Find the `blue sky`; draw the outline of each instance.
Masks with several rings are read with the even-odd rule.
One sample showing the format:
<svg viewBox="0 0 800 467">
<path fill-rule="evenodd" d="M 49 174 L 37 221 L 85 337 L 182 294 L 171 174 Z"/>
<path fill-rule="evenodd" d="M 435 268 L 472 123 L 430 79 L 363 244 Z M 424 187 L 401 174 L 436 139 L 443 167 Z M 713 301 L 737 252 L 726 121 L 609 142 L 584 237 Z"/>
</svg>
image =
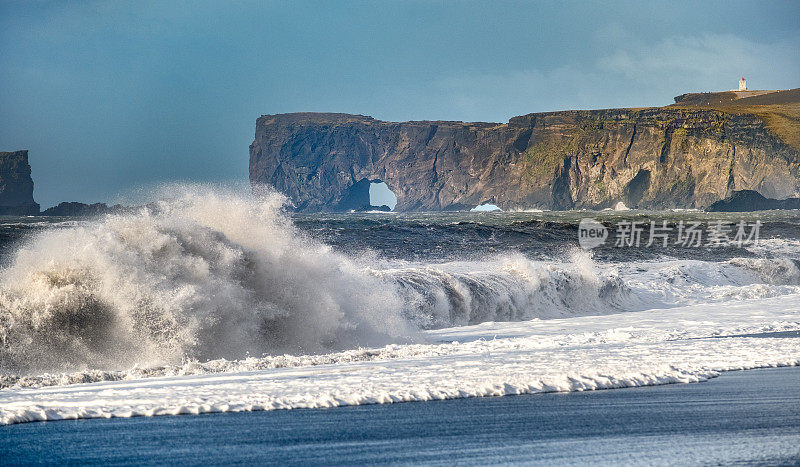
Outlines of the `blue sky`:
<svg viewBox="0 0 800 467">
<path fill-rule="evenodd" d="M 168 180 L 246 184 L 248 153 L 258 115 L 298 111 L 333 111 L 365 114 L 388 120 L 437 119 L 504 122 L 514 115 L 547 110 L 666 105 L 683 92 L 733 89 L 742 74 L 751 88 L 778 89 L 800 87 L 800 2 L 518 2 L 426 1 L 316 2 L 174 1 L 88 2 L 0 1 L 0 150 L 29 149 L 35 184 L 35 197 L 45 208 L 63 200 L 118 202 Z"/>
</svg>

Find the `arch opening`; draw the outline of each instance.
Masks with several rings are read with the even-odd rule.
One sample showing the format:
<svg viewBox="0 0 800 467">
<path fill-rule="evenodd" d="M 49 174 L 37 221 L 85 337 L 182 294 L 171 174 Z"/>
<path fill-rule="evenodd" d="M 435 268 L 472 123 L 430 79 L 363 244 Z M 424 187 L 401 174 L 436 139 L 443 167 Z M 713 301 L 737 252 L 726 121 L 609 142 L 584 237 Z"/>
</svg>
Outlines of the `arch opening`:
<svg viewBox="0 0 800 467">
<path fill-rule="evenodd" d="M 397 197 L 391 190 L 386 183 L 380 180 L 371 180 L 369 188 L 369 203 L 370 205 L 379 209 L 384 206 L 388 207 L 392 212 L 397 204 Z"/>
</svg>

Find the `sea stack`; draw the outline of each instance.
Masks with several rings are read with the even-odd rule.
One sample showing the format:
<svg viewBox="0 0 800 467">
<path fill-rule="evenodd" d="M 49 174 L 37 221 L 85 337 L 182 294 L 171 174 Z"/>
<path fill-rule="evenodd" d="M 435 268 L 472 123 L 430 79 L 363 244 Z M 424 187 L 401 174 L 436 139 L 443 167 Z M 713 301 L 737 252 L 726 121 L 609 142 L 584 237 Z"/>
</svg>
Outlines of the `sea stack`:
<svg viewBox="0 0 800 467">
<path fill-rule="evenodd" d="M 8 152 L 0 152 L 0 215 L 39 215 L 40 205 L 33 200 L 33 193 L 34 185 L 31 176 L 31 168 L 28 161 L 28 150 Z"/>
</svg>

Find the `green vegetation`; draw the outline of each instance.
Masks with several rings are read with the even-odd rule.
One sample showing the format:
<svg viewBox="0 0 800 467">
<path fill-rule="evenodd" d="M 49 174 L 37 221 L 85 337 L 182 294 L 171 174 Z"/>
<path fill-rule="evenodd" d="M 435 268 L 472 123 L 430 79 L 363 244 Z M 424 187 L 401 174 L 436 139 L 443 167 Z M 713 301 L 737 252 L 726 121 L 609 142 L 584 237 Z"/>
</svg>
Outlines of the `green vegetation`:
<svg viewBox="0 0 800 467">
<path fill-rule="evenodd" d="M 557 136 L 551 136 L 544 140 L 539 141 L 526 150 L 524 156 L 529 168 L 528 173 L 536 178 L 547 178 L 551 176 L 557 168 L 563 163 L 564 159 L 576 153 L 579 145 L 580 134 L 567 139 L 563 139 Z"/>
<path fill-rule="evenodd" d="M 689 143 L 687 138 L 688 134 L 687 129 L 683 128 L 676 128 L 672 133 L 672 146 L 679 148 L 682 152 L 687 152 L 689 148 Z"/>
<path fill-rule="evenodd" d="M 596 191 L 597 195 L 601 197 L 605 195 L 607 191 L 607 188 L 605 184 L 602 179 L 598 179 L 594 181 L 593 185 L 593 189 Z"/>
<path fill-rule="evenodd" d="M 793 103 L 762 105 L 739 105 L 731 103 L 727 104 L 701 106 L 692 106 L 680 105 L 670 106 L 670 108 L 692 110 L 715 110 L 734 115 L 752 115 L 764 121 L 766 128 L 787 144 L 800 150 L 800 103 Z M 723 131 L 724 119 L 720 118 L 713 121 L 713 130 L 719 133 Z"/>
<path fill-rule="evenodd" d="M 719 109 L 729 113 L 745 113 L 754 115 L 761 119 L 765 122 L 767 129 L 774 133 L 789 145 L 800 150 L 800 103 L 795 103 L 791 104 L 768 105 L 748 106 L 733 106 Z"/>
</svg>

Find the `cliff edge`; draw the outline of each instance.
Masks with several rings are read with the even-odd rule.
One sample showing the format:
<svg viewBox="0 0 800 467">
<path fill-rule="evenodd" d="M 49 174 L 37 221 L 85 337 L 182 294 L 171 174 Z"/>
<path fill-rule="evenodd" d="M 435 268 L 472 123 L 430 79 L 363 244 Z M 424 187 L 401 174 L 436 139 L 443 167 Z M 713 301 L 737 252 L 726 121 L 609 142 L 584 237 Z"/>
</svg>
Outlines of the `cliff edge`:
<svg viewBox="0 0 800 467">
<path fill-rule="evenodd" d="M 384 181 L 397 197 L 397 211 L 466 209 L 488 202 L 505 209 L 545 208 L 549 209 L 606 208 L 619 201 L 636 208 L 704 208 L 738 190 L 754 190 L 769 198 L 788 198 L 800 192 L 800 102 L 794 89 L 780 103 L 737 105 L 692 105 L 686 96 L 671 107 L 550 112 L 517 116 L 505 124 L 438 121 L 386 122 L 359 115 L 324 113 L 299 113 L 261 116 L 256 123 L 255 139 L 250 148 L 250 179 L 252 186 L 271 185 L 288 196 L 299 211 L 341 210 L 342 200 L 352 200 L 364 181 Z"/>
</svg>

